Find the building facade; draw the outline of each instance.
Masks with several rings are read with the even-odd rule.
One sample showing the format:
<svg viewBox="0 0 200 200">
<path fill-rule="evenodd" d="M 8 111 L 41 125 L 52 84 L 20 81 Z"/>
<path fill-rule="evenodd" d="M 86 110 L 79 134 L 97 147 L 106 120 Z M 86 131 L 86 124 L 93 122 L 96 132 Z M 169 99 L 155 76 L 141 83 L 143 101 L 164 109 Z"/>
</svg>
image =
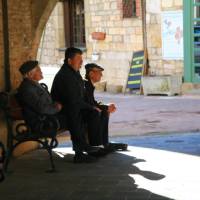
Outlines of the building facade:
<svg viewBox="0 0 200 200">
<path fill-rule="evenodd" d="M 133 52 L 139 51 L 144 49 L 143 44 L 144 37 L 142 21 L 142 6 L 140 0 L 131 1 L 125 0 L 82 0 L 74 1 L 66 0 L 63 2 L 59 2 L 53 12 L 46 26 L 38 53 L 38 57 L 42 65 L 48 67 L 59 67 L 62 63 L 65 48 L 71 46 L 76 46 L 81 48 L 85 51 L 84 58 L 84 62 L 95 62 L 101 65 L 105 68 L 104 77 L 104 81 L 109 85 L 121 86 L 125 90 Z M 183 18 L 184 12 L 182 0 L 146 0 L 146 32 L 147 48 L 149 63 L 149 75 L 168 75 L 177 74 L 184 77 L 183 35 Z M 96 40 L 91 36 L 95 32 L 105 33 L 105 40 Z M 176 23 L 173 26 L 173 19 L 176 19 Z M 84 72 L 82 72 L 84 77 Z"/>
<path fill-rule="evenodd" d="M 104 78 L 108 85 L 120 85 L 125 89 L 133 51 L 135 52 L 143 49 L 143 42 L 142 9 L 141 1 L 105 0 L 107 1 L 89 0 L 79 0 L 77 4 L 73 4 L 71 1 L 58 2 L 47 24 L 41 44 L 42 45 L 38 52 L 39 58 L 43 66 L 55 67 L 59 68 L 62 63 L 64 49 L 69 46 L 77 46 L 84 50 L 85 63 L 90 62 L 95 62 L 105 67 Z M 188 90 L 199 83 L 200 55 L 199 35 L 200 1 L 196 0 L 189 1 L 185 0 L 146 0 L 146 32 L 147 48 L 149 63 L 149 75 L 172 75 L 177 74 L 182 76 L 184 84 Z M 96 40 L 91 36 L 95 32 L 100 32 L 105 33 L 105 40 Z M 132 14 L 126 7 L 126 3 L 135 2 L 132 8 Z"/>
</svg>

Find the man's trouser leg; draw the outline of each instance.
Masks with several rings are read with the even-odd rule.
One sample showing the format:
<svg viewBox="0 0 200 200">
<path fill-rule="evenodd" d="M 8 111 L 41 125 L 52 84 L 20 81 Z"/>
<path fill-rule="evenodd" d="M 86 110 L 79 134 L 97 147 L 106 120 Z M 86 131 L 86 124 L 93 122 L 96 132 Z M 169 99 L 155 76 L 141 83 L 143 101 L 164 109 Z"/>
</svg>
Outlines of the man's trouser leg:
<svg viewBox="0 0 200 200">
<path fill-rule="evenodd" d="M 72 143 L 73 145 L 73 149 L 76 153 L 83 152 L 85 148 L 87 145 L 85 134 L 85 125 L 84 123 L 81 115 L 77 115 L 76 117 L 72 116 L 68 116 L 68 125 L 71 136 Z"/>
<path fill-rule="evenodd" d="M 90 113 L 89 111 L 86 117 L 87 117 L 87 122 L 88 134 L 89 144 L 93 146 L 103 145 L 108 143 L 108 120 L 109 118 L 107 113 L 102 111 L 101 113 L 100 113 L 96 111 L 91 111 Z"/>
<path fill-rule="evenodd" d="M 102 132 L 102 143 L 103 145 L 107 145 L 109 142 L 109 134 L 108 136 L 109 132 L 109 113 L 107 111 L 103 111 L 101 114 L 101 122 L 102 130 L 101 128 Z"/>
</svg>

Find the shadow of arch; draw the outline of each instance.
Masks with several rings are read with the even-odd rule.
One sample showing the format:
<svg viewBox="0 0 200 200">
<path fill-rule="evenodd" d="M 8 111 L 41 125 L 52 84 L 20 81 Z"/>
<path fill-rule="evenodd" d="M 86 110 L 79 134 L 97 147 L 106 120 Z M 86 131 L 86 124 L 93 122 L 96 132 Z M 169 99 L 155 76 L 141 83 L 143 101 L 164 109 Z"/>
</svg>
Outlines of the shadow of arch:
<svg viewBox="0 0 200 200">
<path fill-rule="evenodd" d="M 164 179 L 166 175 L 156 173 L 156 172 L 140 170 L 135 164 L 141 162 L 146 162 L 145 160 L 134 157 L 121 153 L 116 153 L 108 155 L 107 157 L 100 159 L 97 163 L 86 165 L 88 164 L 80 164 L 76 165 L 72 164 L 73 154 L 68 154 L 64 157 L 64 161 L 68 164 L 61 167 L 66 169 L 66 171 L 70 172 L 70 176 L 68 177 L 69 183 L 71 182 L 73 186 L 75 179 L 79 184 L 73 187 L 72 192 L 69 199 L 78 199 L 80 198 L 90 200 L 103 200 L 113 200 L 111 199 L 120 200 L 126 200 L 130 199 L 135 200 L 172 200 L 170 198 L 153 193 L 151 191 L 144 189 L 140 187 L 131 175 L 133 174 L 140 175 L 146 179 L 153 181 L 158 181 Z M 57 162 L 63 162 L 63 160 L 57 158 Z"/>
<path fill-rule="evenodd" d="M 132 156 L 119 153 L 114 153 L 98 160 L 98 162 L 90 164 L 73 164 L 72 159 L 74 155 L 66 151 L 65 157 L 61 159 L 59 156 L 55 156 L 55 160 L 58 171 L 58 173 L 51 174 L 47 174 L 43 172 L 44 167 L 48 164 L 49 161 L 46 155 L 46 152 L 38 150 L 24 155 L 21 157 L 15 160 L 13 168 L 15 169 L 14 173 L 6 178 L 6 180 L 2 183 L 0 188 L 1 198 L 9 200 L 23 199 L 27 199 L 27 194 L 35 194 L 33 195 L 29 195 L 29 200 L 42 199 L 55 200 L 55 199 L 86 200 L 155 200 L 171 200 L 170 198 L 153 193 L 151 191 L 144 189 L 139 185 L 137 183 L 131 175 L 134 174 L 140 175 L 147 179 L 154 181 L 162 180 L 165 176 L 151 171 L 144 171 L 135 166 L 136 163 L 145 162 L 145 160 L 139 159 Z"/>
</svg>

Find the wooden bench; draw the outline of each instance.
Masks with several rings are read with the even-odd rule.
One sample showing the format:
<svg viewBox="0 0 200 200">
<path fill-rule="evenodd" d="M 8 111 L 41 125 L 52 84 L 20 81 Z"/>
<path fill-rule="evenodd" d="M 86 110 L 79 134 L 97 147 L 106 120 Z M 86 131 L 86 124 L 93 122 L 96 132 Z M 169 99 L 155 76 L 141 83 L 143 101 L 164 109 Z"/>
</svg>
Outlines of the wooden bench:
<svg viewBox="0 0 200 200">
<path fill-rule="evenodd" d="M 50 168 L 47 172 L 54 172 L 55 170 L 55 166 L 52 154 L 52 150 L 58 146 L 58 141 L 56 137 L 56 133 L 55 136 L 43 136 L 31 131 L 31 129 L 25 122 L 22 115 L 22 109 L 17 101 L 16 96 L 16 92 L 7 93 L 5 92 L 1 92 L 0 95 L 0 104 L 2 111 L 3 109 L 4 117 L 6 120 L 7 129 L 8 133 L 7 138 L 7 147 L 6 154 L 4 170 L 7 171 L 11 156 L 12 156 L 13 152 L 16 148 L 18 146 L 23 143 L 30 141 L 34 141 L 39 143 L 43 149 L 47 150 L 48 154 L 49 154 L 50 164 Z M 63 132 L 66 130 L 60 130 L 58 132 Z M 41 86 L 46 87 L 44 84 Z"/>
</svg>

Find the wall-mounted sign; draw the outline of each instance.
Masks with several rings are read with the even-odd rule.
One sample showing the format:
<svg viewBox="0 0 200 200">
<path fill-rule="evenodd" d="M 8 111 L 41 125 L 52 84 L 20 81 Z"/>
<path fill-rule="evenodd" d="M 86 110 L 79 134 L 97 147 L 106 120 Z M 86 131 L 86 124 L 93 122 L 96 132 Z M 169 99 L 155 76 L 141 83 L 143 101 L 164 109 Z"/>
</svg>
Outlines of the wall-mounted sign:
<svg viewBox="0 0 200 200">
<path fill-rule="evenodd" d="M 170 60 L 182 60 L 183 58 L 183 12 L 181 11 L 166 11 L 162 13 L 162 51 L 163 59 Z"/>
</svg>

